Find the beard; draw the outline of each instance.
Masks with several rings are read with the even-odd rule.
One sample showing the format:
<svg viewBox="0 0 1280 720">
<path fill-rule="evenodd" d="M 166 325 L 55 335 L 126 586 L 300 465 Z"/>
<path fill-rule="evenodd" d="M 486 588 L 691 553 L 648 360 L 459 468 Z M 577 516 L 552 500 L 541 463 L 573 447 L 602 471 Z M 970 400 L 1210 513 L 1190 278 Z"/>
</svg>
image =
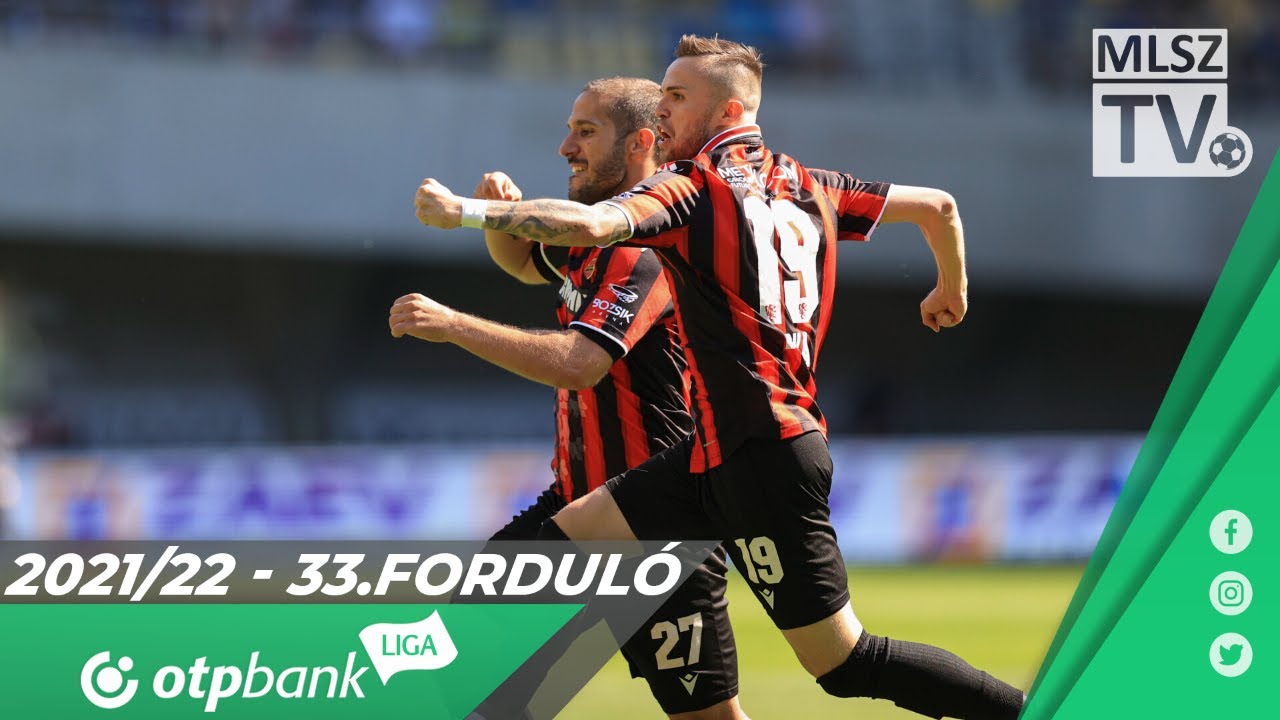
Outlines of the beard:
<svg viewBox="0 0 1280 720">
<path fill-rule="evenodd" d="M 666 163 L 681 160 L 689 160 L 696 156 L 706 142 L 713 137 L 712 124 L 714 113 L 709 112 L 700 119 L 700 121 L 691 132 L 685 133 L 678 140 L 669 140 L 659 147 L 659 162 Z"/>
<path fill-rule="evenodd" d="M 621 143 L 614 147 L 609 155 L 598 162 L 589 164 L 588 169 L 576 177 L 579 182 L 575 185 L 571 180 L 567 197 L 573 201 L 590 205 L 606 200 L 626 189 L 620 187 L 626 175 L 625 148 Z"/>
</svg>

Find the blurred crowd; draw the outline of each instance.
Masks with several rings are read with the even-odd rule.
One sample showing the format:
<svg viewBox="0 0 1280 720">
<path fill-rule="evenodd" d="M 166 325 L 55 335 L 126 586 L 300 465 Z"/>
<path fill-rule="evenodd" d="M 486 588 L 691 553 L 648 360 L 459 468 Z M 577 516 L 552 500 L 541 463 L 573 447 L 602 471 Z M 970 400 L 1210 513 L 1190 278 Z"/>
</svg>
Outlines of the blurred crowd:
<svg viewBox="0 0 1280 720">
<path fill-rule="evenodd" d="M 1090 27 L 1226 27 L 1230 30 L 1231 78 L 1244 100 L 1280 98 L 1280 3 L 1269 0 L 659 0 L 614 5 L 571 0 L 0 0 L 0 43 L 107 43 L 124 47 L 343 65 L 383 63 L 518 74 L 656 73 L 677 36 L 685 32 L 717 33 L 761 47 L 771 67 L 780 72 L 836 77 L 889 90 L 1061 91 L 1088 87 Z"/>
<path fill-rule="evenodd" d="M 0 508 L 4 504 L 6 483 L 5 462 L 6 452 L 16 446 L 62 443 L 65 433 L 53 426 L 45 399 L 49 391 L 41 339 L 29 319 L 39 317 L 34 308 L 27 306 L 22 296 L 0 282 Z"/>
<path fill-rule="evenodd" d="M 580 0 L 0 0 L 0 46 L 97 47 L 176 58 L 354 68 L 382 66 L 518 76 L 658 75 L 680 33 L 720 34 L 761 47 L 772 72 L 786 74 L 791 84 L 839 78 L 841 89 L 852 86 L 908 93 L 956 92 L 968 95 L 1086 92 L 1091 82 L 1091 27 L 1228 28 L 1232 105 L 1280 101 L 1280 0 L 653 0 L 611 5 Z M 394 354 L 353 329 L 313 327 L 310 337 L 331 336 L 334 359 L 325 364 L 274 337 L 256 298 L 247 298 L 241 315 L 218 316 L 189 336 L 176 336 L 164 317 L 133 318 L 139 308 L 124 301 L 104 315 L 117 321 L 81 328 L 72 301 L 57 294 L 77 282 L 65 279 L 41 291 L 0 284 L 0 509 L 7 502 L 6 457 L 10 448 L 138 444 L 310 442 L 396 442 L 487 433 L 493 437 L 527 437 L 541 431 L 530 418 L 546 418 L 542 391 L 480 373 L 464 391 L 429 382 L 411 392 L 377 384 L 382 378 L 406 376 L 399 346 Z M 827 392 L 847 397 L 845 418 L 831 412 L 837 428 L 862 434 L 939 431 L 912 413 L 910 370 L 891 368 L 873 382 Z M 1053 420 L 1012 403 L 1005 413 L 1006 425 L 1056 428 Z M 1102 428 L 1127 403 L 1117 399 L 1079 424 Z M 375 317 L 385 306 L 379 293 L 358 315 Z M 1025 356 L 1048 368 L 1040 346 L 1027 346 Z M 187 283 L 193 268 L 176 263 L 169 273 Z M 361 299 L 334 294 L 333 302 L 346 309 Z M 327 270 L 315 270 L 312 285 L 326 287 Z M 466 360 L 450 372 L 471 372 L 479 365 Z M 396 286 L 368 274 L 368 287 Z M 1144 417 L 1114 427 L 1144 427 Z M 435 413 L 441 402 L 460 409 Z M 154 295 L 177 290 L 157 285 Z M 102 312 L 103 293 L 93 297 Z"/>
</svg>

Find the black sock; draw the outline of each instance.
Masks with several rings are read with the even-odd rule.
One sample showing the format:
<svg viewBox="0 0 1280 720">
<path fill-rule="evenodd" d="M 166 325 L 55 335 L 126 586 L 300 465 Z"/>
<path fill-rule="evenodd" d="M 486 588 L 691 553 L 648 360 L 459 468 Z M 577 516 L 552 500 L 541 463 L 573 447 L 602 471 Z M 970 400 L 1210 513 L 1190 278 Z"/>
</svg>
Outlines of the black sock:
<svg viewBox="0 0 1280 720">
<path fill-rule="evenodd" d="M 964 720 L 1016 720 L 1026 697 L 1021 691 L 973 667 L 954 654 L 936 647 L 875 636 L 864 632 L 846 662 L 817 680 L 827 693 L 840 697 L 866 697 L 892 700 L 899 707 L 933 718 L 949 717 Z"/>
</svg>

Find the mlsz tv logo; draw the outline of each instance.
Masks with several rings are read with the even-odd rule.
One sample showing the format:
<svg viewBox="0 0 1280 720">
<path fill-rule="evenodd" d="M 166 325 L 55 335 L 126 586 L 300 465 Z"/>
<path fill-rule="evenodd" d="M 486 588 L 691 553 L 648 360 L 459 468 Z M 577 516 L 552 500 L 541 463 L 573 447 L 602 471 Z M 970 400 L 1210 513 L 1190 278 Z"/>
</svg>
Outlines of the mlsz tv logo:
<svg viewBox="0 0 1280 720">
<path fill-rule="evenodd" d="M 1230 177 L 1242 173 L 1251 163 L 1253 147 L 1246 133 L 1228 124 L 1228 41 L 1225 29 L 1097 29 L 1093 30 L 1093 177 Z"/>
</svg>

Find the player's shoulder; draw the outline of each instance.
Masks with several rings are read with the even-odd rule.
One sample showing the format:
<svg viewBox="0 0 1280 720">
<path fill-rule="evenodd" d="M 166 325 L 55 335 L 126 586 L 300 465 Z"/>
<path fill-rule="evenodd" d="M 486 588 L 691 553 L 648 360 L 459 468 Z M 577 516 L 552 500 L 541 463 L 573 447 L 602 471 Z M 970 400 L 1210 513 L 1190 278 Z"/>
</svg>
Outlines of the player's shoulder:
<svg viewBox="0 0 1280 720">
<path fill-rule="evenodd" d="M 634 197 L 657 189 L 679 177 L 694 179 L 695 185 L 698 181 L 695 177 L 703 171 L 689 159 L 669 162 L 658 167 L 653 174 L 645 178 L 632 188 L 616 195 L 607 202 L 627 201 Z"/>
<path fill-rule="evenodd" d="M 784 153 L 772 153 L 774 167 L 784 168 L 784 171 L 799 177 L 810 177 L 825 172 L 811 168 L 797 160 L 793 157 Z"/>
<path fill-rule="evenodd" d="M 844 188 L 852 183 L 852 176 L 847 173 L 808 167 L 795 162 L 798 178 L 811 180 L 815 185 L 836 189 Z"/>
</svg>

